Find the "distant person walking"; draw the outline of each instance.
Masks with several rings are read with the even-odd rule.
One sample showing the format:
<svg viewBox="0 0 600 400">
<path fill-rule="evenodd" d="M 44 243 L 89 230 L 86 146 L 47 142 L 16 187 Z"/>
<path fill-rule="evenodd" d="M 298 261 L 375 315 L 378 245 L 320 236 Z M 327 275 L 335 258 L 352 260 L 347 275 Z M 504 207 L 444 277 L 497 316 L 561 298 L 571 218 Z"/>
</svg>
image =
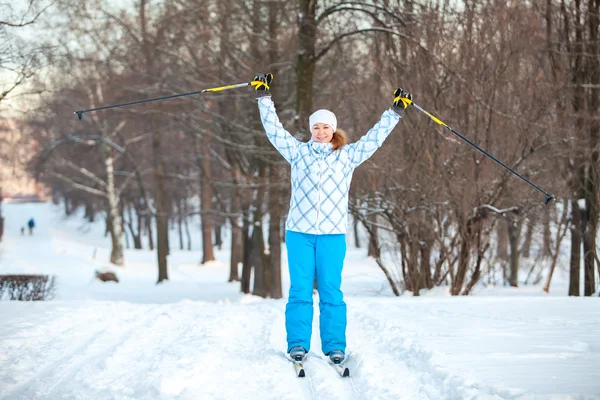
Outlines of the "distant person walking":
<svg viewBox="0 0 600 400">
<path fill-rule="evenodd" d="M 33 230 L 35 227 L 35 222 L 33 217 L 28 221 L 29 233 L 31 235 L 33 234 Z"/>
</svg>

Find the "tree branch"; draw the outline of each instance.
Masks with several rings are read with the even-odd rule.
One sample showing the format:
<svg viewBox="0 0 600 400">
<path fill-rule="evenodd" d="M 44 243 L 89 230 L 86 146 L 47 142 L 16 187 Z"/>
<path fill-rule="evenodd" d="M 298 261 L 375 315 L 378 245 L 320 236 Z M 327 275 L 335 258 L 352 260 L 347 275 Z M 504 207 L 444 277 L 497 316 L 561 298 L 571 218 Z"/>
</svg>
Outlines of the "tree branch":
<svg viewBox="0 0 600 400">
<path fill-rule="evenodd" d="M 72 187 L 79 190 L 95 195 L 105 198 L 107 198 L 107 194 L 99 190 L 80 184 L 65 176 L 61 174 L 54 172 L 50 172 L 49 175 L 54 177 L 66 183 Z"/>
<path fill-rule="evenodd" d="M 29 7 L 27 11 L 23 16 L 20 22 L 18 23 L 12 23 L 5 21 L 0 20 L 0 26 L 17 27 L 23 27 L 35 23 L 41 14 L 55 3 L 55 1 L 50 2 L 47 6 L 37 13 L 33 19 L 27 22 L 23 22 L 24 19 L 31 9 L 32 4 L 33 5 L 34 1 L 30 1 Z"/>
<path fill-rule="evenodd" d="M 317 24 L 329 16 L 335 13 L 344 9 L 348 6 L 359 6 L 370 7 L 380 11 L 391 17 L 395 20 L 403 24 L 405 22 L 395 14 L 385 7 L 379 5 L 362 2 L 356 2 L 350 1 L 348 2 L 343 2 L 330 7 L 323 12 L 317 19 Z M 371 13 L 366 10 L 356 9 L 364 12 Z"/>
<path fill-rule="evenodd" d="M 72 162 L 61 157 L 59 159 L 59 165 L 64 165 L 75 171 L 76 171 L 89 178 L 101 186 L 106 188 L 106 182 L 87 169 L 83 167 L 78 166 Z"/>
<path fill-rule="evenodd" d="M 9 94 L 23 82 L 25 78 L 25 75 L 20 75 L 13 85 L 13 86 L 3 92 L 0 93 L 0 102 L 8 96 L 8 94 Z"/>
<path fill-rule="evenodd" d="M 374 27 L 370 28 L 360 29 L 350 32 L 347 32 L 336 37 L 330 42 L 315 56 L 315 60 L 318 60 L 326 54 L 332 47 L 336 43 L 342 39 L 349 36 L 367 32 L 379 32 L 386 33 L 402 37 L 402 38 L 409 39 L 406 35 L 400 33 L 389 28 L 383 28 Z"/>
</svg>

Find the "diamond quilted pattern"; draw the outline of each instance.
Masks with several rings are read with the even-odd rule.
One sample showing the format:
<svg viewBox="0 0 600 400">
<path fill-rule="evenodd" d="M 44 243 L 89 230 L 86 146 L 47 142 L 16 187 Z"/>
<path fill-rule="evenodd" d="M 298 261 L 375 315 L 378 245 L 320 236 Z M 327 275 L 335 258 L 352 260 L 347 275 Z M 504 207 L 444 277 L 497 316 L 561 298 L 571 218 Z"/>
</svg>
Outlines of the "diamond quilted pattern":
<svg viewBox="0 0 600 400">
<path fill-rule="evenodd" d="M 391 109 L 384 112 L 379 122 L 357 142 L 345 146 L 338 151 L 333 152 L 330 143 L 315 143 L 312 139 L 306 143 L 300 142 L 285 130 L 279 120 L 272 100 L 268 96 L 258 100 L 259 109 L 263 126 L 269 140 L 273 145 L 291 165 L 292 191 L 286 229 L 303 233 L 318 234 L 346 234 L 348 227 L 348 194 L 354 169 L 369 158 L 381 145 L 401 118 Z"/>
</svg>

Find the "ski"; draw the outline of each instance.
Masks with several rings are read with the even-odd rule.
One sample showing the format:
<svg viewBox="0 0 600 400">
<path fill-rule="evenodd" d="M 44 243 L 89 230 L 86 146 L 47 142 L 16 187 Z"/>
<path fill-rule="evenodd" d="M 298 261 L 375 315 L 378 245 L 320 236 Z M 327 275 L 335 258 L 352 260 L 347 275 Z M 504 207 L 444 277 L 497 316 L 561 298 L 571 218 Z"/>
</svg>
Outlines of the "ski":
<svg viewBox="0 0 600 400">
<path fill-rule="evenodd" d="M 295 372 L 297 377 L 305 377 L 305 372 L 303 364 L 307 357 L 305 354 L 303 358 L 302 356 L 297 356 L 297 360 L 296 358 L 291 358 L 289 355 L 282 352 L 279 352 L 286 360 L 292 363 L 293 363 Z"/>
<path fill-rule="evenodd" d="M 328 364 L 332 366 L 337 373 L 342 377 L 349 377 L 350 375 L 350 373 L 349 368 L 342 364 L 336 364 L 332 362 L 328 361 Z"/>
<path fill-rule="evenodd" d="M 302 360 L 297 361 L 295 360 L 290 360 L 293 362 L 297 377 L 305 377 L 305 373 Z"/>
<path fill-rule="evenodd" d="M 289 357 L 290 356 L 284 355 L 286 359 L 294 364 L 294 369 L 297 377 L 305 377 L 306 373 L 304 367 L 304 361 L 308 358 L 305 356 L 304 358 L 296 360 Z M 350 377 L 350 369 L 346 366 L 344 362 L 340 363 L 335 363 L 328 359 L 327 358 L 327 363 L 332 366 L 335 371 L 342 377 Z"/>
</svg>

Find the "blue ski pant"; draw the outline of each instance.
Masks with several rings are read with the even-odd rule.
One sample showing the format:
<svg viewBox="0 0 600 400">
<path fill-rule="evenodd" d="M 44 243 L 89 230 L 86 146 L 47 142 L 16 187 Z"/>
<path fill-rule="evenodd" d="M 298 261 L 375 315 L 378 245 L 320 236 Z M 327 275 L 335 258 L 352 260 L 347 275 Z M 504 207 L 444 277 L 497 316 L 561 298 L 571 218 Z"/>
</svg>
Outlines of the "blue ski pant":
<svg viewBox="0 0 600 400">
<path fill-rule="evenodd" d="M 285 313 L 288 351 L 295 346 L 302 346 L 309 352 L 312 331 L 313 311 L 313 289 L 315 274 L 319 296 L 320 320 L 320 333 L 323 354 L 327 354 L 333 350 L 346 350 L 346 339 L 347 311 L 341 289 L 342 271 L 346 250 L 346 239 L 344 234 L 317 235 L 286 231 L 286 242 L 291 285 Z"/>
</svg>

